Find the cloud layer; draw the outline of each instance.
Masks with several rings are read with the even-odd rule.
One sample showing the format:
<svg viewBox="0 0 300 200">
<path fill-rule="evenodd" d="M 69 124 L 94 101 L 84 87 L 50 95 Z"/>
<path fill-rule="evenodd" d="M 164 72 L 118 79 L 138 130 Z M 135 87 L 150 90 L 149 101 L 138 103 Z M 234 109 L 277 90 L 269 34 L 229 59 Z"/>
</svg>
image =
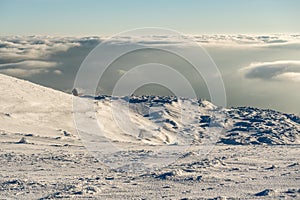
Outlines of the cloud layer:
<svg viewBox="0 0 300 200">
<path fill-rule="evenodd" d="M 67 51 L 70 47 L 80 46 L 79 42 L 73 38 L 69 38 L 40 36 L 26 36 L 22 37 L 14 36 L 9 36 L 7 37 L 0 37 L 0 51 L 1 59 L 4 59 L 8 61 L 12 61 L 28 59 L 39 59 L 43 60 L 48 58 L 52 54 L 59 52 Z"/>
<path fill-rule="evenodd" d="M 76 74 L 81 64 L 92 49 L 100 43 L 115 45 L 128 45 L 137 44 L 155 48 L 168 45 L 174 48 L 181 48 L 196 53 L 192 56 L 198 56 L 197 52 L 190 48 L 185 41 L 192 41 L 207 49 L 222 73 L 228 97 L 229 106 L 248 105 L 279 109 L 285 112 L 300 113 L 298 104 L 300 97 L 299 93 L 294 92 L 299 90 L 300 76 L 299 63 L 300 35 L 273 34 L 263 35 L 253 35 L 249 34 L 239 35 L 185 35 L 181 38 L 177 36 L 152 34 L 144 36 L 135 35 L 127 36 L 116 36 L 112 38 L 95 36 L 89 37 L 64 37 L 42 36 L 0 36 L 0 73 L 18 77 L 46 86 L 56 89 L 70 92 L 74 86 Z M 167 57 L 163 54 L 150 54 L 143 52 L 136 52 L 125 56 L 112 66 L 100 87 L 103 91 L 112 89 L 112 82 L 125 73 L 124 69 L 131 67 L 135 63 L 161 62 L 184 69 L 189 69 L 190 65 L 184 62 Z M 200 83 L 198 79 L 190 78 L 197 81 L 198 91 L 205 98 L 210 99 L 205 84 Z M 187 77 L 194 77 L 195 73 L 191 70 L 186 70 Z M 263 84 L 259 81 L 251 81 L 254 79 L 265 80 L 269 83 Z M 108 47 L 107 54 L 114 50 L 116 46 Z M 249 64 L 250 65 L 240 70 L 240 68 Z"/>
<path fill-rule="evenodd" d="M 94 45 L 94 46 L 99 43 L 99 37 L 85 37 L 81 38 L 73 37 L 61 37 L 39 36 L 2 36 L 0 39 L 0 72 L 5 74 L 14 76 L 27 78 L 33 75 L 41 74 L 45 74 L 50 71 L 57 75 L 63 74 L 59 67 L 60 60 L 56 60 L 52 57 L 60 57 L 58 55 L 68 51 L 72 48 L 80 48 L 85 46 Z"/>
<path fill-rule="evenodd" d="M 67 58 L 61 58 L 67 51 L 74 50 L 68 55 L 76 56 L 80 53 L 80 56 L 85 56 L 97 45 L 102 42 L 113 45 L 129 45 L 133 44 L 144 45 L 148 47 L 156 47 L 170 45 L 176 47 L 199 44 L 204 47 L 208 48 L 213 47 L 244 48 L 280 48 L 285 47 L 300 48 L 300 35 L 287 35 L 283 34 L 265 35 L 189 35 L 150 35 L 132 35 L 128 36 L 124 35 L 114 36 L 113 38 L 93 36 L 91 37 L 62 37 L 40 36 L 0 36 L 0 73 L 4 73 L 15 76 L 22 77 L 27 77 L 31 75 L 43 74 L 48 73 L 50 68 L 52 73 L 56 75 L 61 75 L 64 70 L 60 69 L 61 65 L 67 67 L 65 63 L 58 64 L 63 60 Z M 298 71 L 291 70 L 284 74 L 278 72 L 282 70 L 278 63 L 270 63 L 274 67 L 263 66 L 260 69 L 259 65 L 266 65 L 269 63 L 259 63 L 250 66 L 257 69 L 256 70 L 262 72 L 263 75 L 258 75 L 253 68 L 245 75 L 248 78 L 254 77 L 266 79 L 266 78 L 273 79 L 284 80 L 288 79 L 298 81 Z M 273 70 L 278 73 L 276 79 L 272 74 Z M 81 63 L 74 63 L 78 68 Z M 68 61 L 68 68 L 71 64 L 71 61 Z"/>
<path fill-rule="evenodd" d="M 288 60 L 284 61 L 264 62 L 262 62 L 249 64 L 251 65 L 241 70 L 244 74 L 245 78 L 252 79 L 257 78 L 255 79 L 270 80 L 285 81 L 296 82 L 300 82 L 300 61 L 292 60 Z"/>
<path fill-rule="evenodd" d="M 49 72 L 48 68 L 53 68 L 57 66 L 59 64 L 56 62 L 45 61 L 31 60 L 27 60 L 23 61 L 14 63 L 10 63 L 0 64 L 0 73 L 3 73 L 9 75 L 15 76 L 28 77 L 32 75 L 43 73 L 47 73 Z"/>
<path fill-rule="evenodd" d="M 161 35 L 131 36 L 115 36 L 108 40 L 104 40 L 107 38 L 100 38 L 110 44 L 137 44 L 150 46 L 173 45 L 191 45 L 187 41 L 195 42 L 205 47 L 213 46 L 230 47 L 250 47 L 248 46 L 257 47 L 276 47 L 287 46 L 300 45 L 300 35 L 275 34 L 271 35 L 252 35 L 248 34 L 238 35 L 225 35 L 220 34 L 216 35 L 180 35 L 182 36 L 174 35 Z"/>
</svg>

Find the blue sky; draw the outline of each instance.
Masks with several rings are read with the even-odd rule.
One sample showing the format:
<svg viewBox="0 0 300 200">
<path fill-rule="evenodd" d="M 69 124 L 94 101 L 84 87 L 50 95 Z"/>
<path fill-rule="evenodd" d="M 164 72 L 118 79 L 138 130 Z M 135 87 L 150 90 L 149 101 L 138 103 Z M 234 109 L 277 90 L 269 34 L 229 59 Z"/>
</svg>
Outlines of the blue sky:
<svg viewBox="0 0 300 200">
<path fill-rule="evenodd" d="M 9 0 L 0 0 L 0 19 L 1 35 L 32 35 L 36 34 L 43 35 L 108 35 L 117 33 L 129 29 L 145 27 L 160 27 L 174 29 L 183 33 L 192 34 L 215 33 L 296 33 L 300 32 L 300 24 L 297 19 L 300 19 L 300 1 L 294 0 L 223 0 L 180 0 L 147 0 L 105 0 Z"/>
</svg>

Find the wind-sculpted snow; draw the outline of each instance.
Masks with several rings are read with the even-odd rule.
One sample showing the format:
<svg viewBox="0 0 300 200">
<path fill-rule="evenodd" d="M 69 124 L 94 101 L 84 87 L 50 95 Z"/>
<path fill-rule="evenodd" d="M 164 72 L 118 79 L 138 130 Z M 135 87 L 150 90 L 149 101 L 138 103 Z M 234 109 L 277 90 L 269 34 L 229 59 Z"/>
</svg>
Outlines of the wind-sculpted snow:
<svg viewBox="0 0 300 200">
<path fill-rule="evenodd" d="M 267 109 L 262 109 L 247 107 L 240 107 L 236 108 L 233 108 L 228 111 L 228 115 L 231 119 L 233 123 L 233 126 L 227 130 L 227 135 L 222 138 L 220 142 L 227 144 L 294 144 L 299 144 L 300 140 L 300 124 L 299 117 L 291 114 L 286 114 L 278 112 L 273 110 Z"/>
<path fill-rule="evenodd" d="M 94 99 L 98 100 L 97 116 L 100 124 L 104 124 L 103 129 L 105 136 L 115 141 L 135 143 L 142 143 L 154 145 L 162 145 L 166 144 L 173 145 L 187 145 L 197 143 L 212 141 L 216 142 L 216 136 L 228 125 L 224 113 L 225 109 L 215 106 L 209 102 L 196 99 L 182 98 L 167 96 L 143 96 L 119 97 L 99 96 Z"/>
<path fill-rule="evenodd" d="M 121 148 L 104 158 L 94 157 L 84 144 L 82 138 L 76 137 L 72 106 L 72 96 L 25 81 L 0 74 L 0 199 L 168 199 L 300 199 L 299 161 L 299 145 L 268 145 L 272 144 L 299 144 L 299 117 L 292 114 L 286 114 L 270 110 L 246 107 L 225 109 L 214 105 L 208 101 L 195 99 L 152 96 L 130 97 L 90 96 L 74 97 L 92 105 L 95 110 L 77 110 L 89 119 L 96 117 L 103 120 L 100 124 L 106 129 L 105 136 Z M 156 163 L 162 154 L 177 159 L 171 163 L 152 170 L 136 170 L 125 165 L 130 161 L 134 162 L 139 158 Z M 211 141 L 217 142 L 210 152 L 202 151 L 205 144 L 213 136 L 219 136 Z M 112 109 L 116 117 L 123 119 L 122 129 L 113 123 L 115 119 L 111 114 Z M 106 160 L 120 162 L 124 166 L 117 168 L 107 164 Z M 182 144 L 190 146 L 184 151 L 171 151 Z"/>
<path fill-rule="evenodd" d="M 167 144 L 179 144 L 185 141 L 201 144 L 203 139 L 212 135 L 211 128 L 218 128 L 219 130 L 217 142 L 223 144 L 238 145 L 251 144 L 255 145 L 260 144 L 266 144 L 270 145 L 281 144 L 300 144 L 300 121 L 298 116 L 291 114 L 286 114 L 268 109 L 263 109 L 248 107 L 240 107 L 227 109 L 216 106 L 205 100 L 192 99 L 179 97 L 147 96 L 116 97 L 104 96 L 99 96 L 94 99 L 99 101 L 100 105 L 110 105 L 110 104 L 127 106 L 130 108 L 129 115 L 138 115 L 138 121 L 134 120 L 136 125 L 141 127 L 138 135 L 133 135 L 137 141 L 145 141 L 155 144 L 161 142 Z M 153 139 L 153 132 L 158 132 L 163 134 L 158 138 Z M 142 123 L 148 120 L 151 128 Z M 97 112 L 101 113 L 101 109 Z M 109 126 L 106 128 L 111 130 Z"/>
</svg>

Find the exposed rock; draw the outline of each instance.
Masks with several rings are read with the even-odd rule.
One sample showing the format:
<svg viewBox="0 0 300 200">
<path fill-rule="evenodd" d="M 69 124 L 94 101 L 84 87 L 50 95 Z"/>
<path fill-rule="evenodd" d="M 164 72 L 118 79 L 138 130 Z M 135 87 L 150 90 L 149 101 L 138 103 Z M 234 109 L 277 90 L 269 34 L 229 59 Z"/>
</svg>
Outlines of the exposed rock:
<svg viewBox="0 0 300 200">
<path fill-rule="evenodd" d="M 255 194 L 255 196 L 273 196 L 277 193 L 273 190 L 271 189 L 266 189 L 262 191 Z"/>
<path fill-rule="evenodd" d="M 17 142 L 15 143 L 17 144 L 28 144 L 28 142 L 25 137 L 23 137 Z"/>
</svg>

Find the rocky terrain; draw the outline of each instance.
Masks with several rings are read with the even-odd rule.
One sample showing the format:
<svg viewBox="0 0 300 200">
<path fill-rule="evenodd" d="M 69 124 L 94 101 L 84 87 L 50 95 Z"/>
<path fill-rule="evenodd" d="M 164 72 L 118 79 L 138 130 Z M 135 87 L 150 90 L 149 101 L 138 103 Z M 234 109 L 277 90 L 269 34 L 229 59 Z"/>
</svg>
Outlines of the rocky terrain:
<svg viewBox="0 0 300 200">
<path fill-rule="evenodd" d="M 213 127 L 217 127 L 223 129 L 217 142 L 222 144 L 241 145 L 245 145 L 254 144 L 252 145 L 265 144 L 271 145 L 278 144 L 300 144 L 300 119 L 297 115 L 281 113 L 273 110 L 248 107 L 224 108 L 218 107 L 207 101 L 203 100 L 176 97 L 152 96 L 111 97 L 106 95 L 94 98 L 102 104 L 109 102 L 112 104 L 127 104 L 131 111 L 138 114 L 142 118 L 146 118 L 155 123 L 161 125 L 162 129 L 189 137 L 200 142 L 205 135 L 209 136 L 211 134 L 208 130 Z M 192 135 L 190 132 L 197 133 Z M 171 143 L 169 140 L 164 142 Z"/>
</svg>

